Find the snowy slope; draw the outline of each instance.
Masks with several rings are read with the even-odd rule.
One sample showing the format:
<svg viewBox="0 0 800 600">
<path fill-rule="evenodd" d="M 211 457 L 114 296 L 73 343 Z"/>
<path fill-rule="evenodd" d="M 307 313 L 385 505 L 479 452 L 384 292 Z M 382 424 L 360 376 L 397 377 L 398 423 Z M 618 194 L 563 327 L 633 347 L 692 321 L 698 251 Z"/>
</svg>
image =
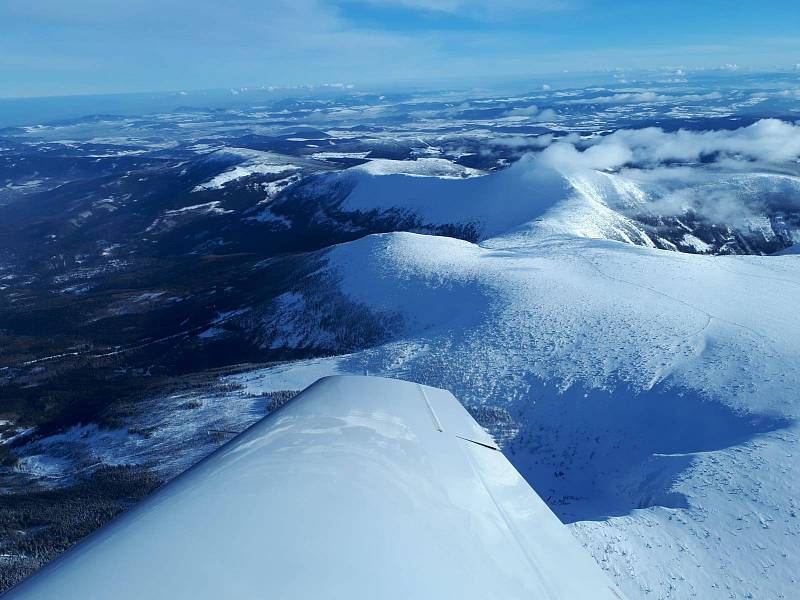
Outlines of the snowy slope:
<svg viewBox="0 0 800 600">
<path fill-rule="evenodd" d="M 216 175 L 212 178 L 194 187 L 193 192 L 197 192 L 223 189 L 223 187 L 233 182 L 256 175 L 273 175 L 298 171 L 304 167 L 308 166 L 309 161 L 295 157 L 283 155 L 273 152 L 260 151 L 246 148 L 225 147 L 209 154 L 209 161 L 229 159 L 239 161 L 239 163 Z"/>
<path fill-rule="evenodd" d="M 510 419 L 485 422 L 503 440 L 507 456 L 632 598 L 791 598 L 800 558 L 793 550 L 800 541 L 797 498 L 800 493 L 795 393 L 800 385 L 800 326 L 794 302 L 800 289 L 800 260 L 795 256 L 698 256 L 558 232 L 547 219 L 571 211 L 569 199 L 545 208 L 536 236 L 521 235 L 519 228 L 476 244 L 454 239 L 403 233 L 376 235 L 334 248 L 328 255 L 328 268 L 347 298 L 370 309 L 377 319 L 394 319 L 394 338 L 384 345 L 352 355 L 296 365 L 308 380 L 327 372 L 377 373 L 411 379 L 449 389 L 479 414 L 482 406 L 503 409 Z M 278 374 L 268 370 L 246 378 L 251 389 L 271 389 Z M 278 381 L 292 379 L 292 367 L 283 367 Z"/>
<path fill-rule="evenodd" d="M 451 178 L 462 178 L 478 176 L 484 174 L 480 170 L 463 166 L 446 159 L 424 157 L 413 160 L 371 159 L 366 163 L 351 168 L 351 171 L 358 171 L 375 175 L 383 175 L 400 174 L 409 176 Z"/>
<path fill-rule="evenodd" d="M 539 220 L 550 211 L 569 211 L 572 218 L 559 221 L 554 216 L 548 219 L 548 228 L 579 234 L 589 232 L 627 241 L 632 237 L 638 242 L 645 243 L 646 236 L 628 219 L 611 210 L 600 193 L 590 193 L 597 188 L 607 186 L 608 175 L 594 171 L 566 175 L 531 158 L 526 158 L 505 170 L 480 177 L 472 177 L 455 180 L 451 177 L 439 176 L 424 177 L 406 172 L 385 173 L 359 167 L 340 173 L 326 175 L 320 184 L 324 188 L 334 187 L 339 181 L 347 182 L 353 189 L 342 202 L 342 210 L 352 212 L 399 210 L 415 215 L 425 224 L 475 224 L 484 239 Z M 573 204 L 567 208 L 560 203 L 569 198 Z M 410 165 L 420 161 L 404 161 Z"/>
<path fill-rule="evenodd" d="M 482 176 L 454 177 L 449 169 L 458 166 L 440 159 L 420 159 L 416 161 L 375 161 L 340 172 L 324 174 L 307 186 L 306 192 L 324 206 L 327 198 L 341 198 L 338 209 L 344 214 L 407 215 L 423 226 L 466 226 L 483 240 L 513 231 L 526 239 L 558 234 L 616 240 L 640 245 L 698 253 L 722 254 L 731 253 L 769 254 L 800 239 L 800 177 L 748 164 L 702 168 L 698 166 L 672 166 L 655 169 L 627 168 L 610 173 L 573 164 L 571 155 L 548 151 L 536 156 L 527 156 L 505 170 Z"/>
</svg>

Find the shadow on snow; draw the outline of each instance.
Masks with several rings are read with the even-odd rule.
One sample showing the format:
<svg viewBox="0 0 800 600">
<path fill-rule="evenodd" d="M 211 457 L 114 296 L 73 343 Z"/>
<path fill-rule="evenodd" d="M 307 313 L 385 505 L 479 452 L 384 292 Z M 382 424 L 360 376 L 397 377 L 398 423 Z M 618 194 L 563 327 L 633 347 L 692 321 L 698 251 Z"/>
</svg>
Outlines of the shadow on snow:
<svg viewBox="0 0 800 600">
<path fill-rule="evenodd" d="M 629 513 L 633 510 L 655 506 L 675 508 L 688 507 L 687 498 L 675 489 L 675 484 L 692 462 L 694 453 L 718 450 L 744 444 L 758 435 L 789 427 L 791 419 L 767 414 L 739 413 L 721 403 L 704 399 L 694 392 L 672 388 L 660 389 L 638 394 L 622 391 L 612 393 L 574 388 L 560 394 L 554 388 L 540 385 L 529 408 L 514 417 L 520 428 L 517 436 L 505 446 L 504 453 L 564 523 L 582 520 L 600 520 Z"/>
</svg>

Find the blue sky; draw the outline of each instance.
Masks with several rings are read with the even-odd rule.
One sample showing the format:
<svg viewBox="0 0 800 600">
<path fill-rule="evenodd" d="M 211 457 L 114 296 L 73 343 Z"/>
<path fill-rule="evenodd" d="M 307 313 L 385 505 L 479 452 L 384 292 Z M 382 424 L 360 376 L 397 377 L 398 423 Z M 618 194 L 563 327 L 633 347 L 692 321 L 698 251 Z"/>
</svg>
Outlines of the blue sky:
<svg viewBox="0 0 800 600">
<path fill-rule="evenodd" d="M 611 69 L 712 68 L 734 63 L 744 68 L 769 69 L 800 64 L 800 3 L 795 0 L 602 0 L 336 0 L 231 0 L 227 1 L 187 0 L 1 0 L 0 5 L 0 97 L 36 96 L 346 82 L 358 85 L 421 84 L 473 84 L 541 76 L 550 73 Z"/>
</svg>

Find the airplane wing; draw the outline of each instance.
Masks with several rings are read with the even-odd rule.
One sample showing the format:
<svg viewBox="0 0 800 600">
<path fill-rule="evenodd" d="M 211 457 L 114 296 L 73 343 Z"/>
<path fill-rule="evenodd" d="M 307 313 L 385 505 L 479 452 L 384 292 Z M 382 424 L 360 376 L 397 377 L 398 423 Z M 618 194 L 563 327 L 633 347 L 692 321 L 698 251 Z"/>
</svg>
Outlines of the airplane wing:
<svg viewBox="0 0 800 600">
<path fill-rule="evenodd" d="M 290 401 L 7 593 L 6 600 L 169 599 L 446 599 L 621 600 L 622 594 L 506 459 L 492 440 L 449 392 L 404 381 L 372 377 L 337 376 L 321 379 Z"/>
</svg>

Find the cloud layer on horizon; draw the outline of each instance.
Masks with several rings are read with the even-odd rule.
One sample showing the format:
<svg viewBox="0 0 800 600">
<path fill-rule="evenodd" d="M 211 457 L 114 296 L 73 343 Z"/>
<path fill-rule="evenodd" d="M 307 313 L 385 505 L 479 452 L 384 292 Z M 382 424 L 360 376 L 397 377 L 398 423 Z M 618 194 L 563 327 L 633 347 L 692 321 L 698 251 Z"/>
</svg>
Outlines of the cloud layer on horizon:
<svg viewBox="0 0 800 600">
<path fill-rule="evenodd" d="M 762 119 L 751 125 L 733 130 L 687 131 L 666 132 L 654 127 L 635 130 L 620 130 L 599 139 L 587 141 L 555 141 L 539 153 L 526 155 L 520 162 L 520 167 L 540 179 L 549 171 L 570 177 L 593 170 L 612 171 L 636 186 L 646 200 L 646 209 L 658 215 L 680 215 L 689 210 L 713 223 L 749 228 L 751 222 L 763 217 L 767 208 L 800 210 L 800 169 L 797 164 L 800 157 L 800 125 L 774 119 Z M 611 206 L 624 212 L 631 206 L 614 206 L 610 197 Z"/>
<path fill-rule="evenodd" d="M 760 120 L 748 126 L 732 130 L 693 131 L 682 129 L 675 132 L 665 132 L 662 128 L 622 129 L 588 142 L 585 149 L 579 150 L 573 143 L 557 142 L 547 147 L 537 159 L 543 163 L 557 169 L 567 171 L 585 168 L 603 170 L 619 169 L 624 166 L 638 166 L 652 168 L 674 162 L 686 163 L 736 161 L 755 161 L 774 164 L 779 164 L 797 160 L 800 156 L 800 125 L 772 118 Z"/>
</svg>

